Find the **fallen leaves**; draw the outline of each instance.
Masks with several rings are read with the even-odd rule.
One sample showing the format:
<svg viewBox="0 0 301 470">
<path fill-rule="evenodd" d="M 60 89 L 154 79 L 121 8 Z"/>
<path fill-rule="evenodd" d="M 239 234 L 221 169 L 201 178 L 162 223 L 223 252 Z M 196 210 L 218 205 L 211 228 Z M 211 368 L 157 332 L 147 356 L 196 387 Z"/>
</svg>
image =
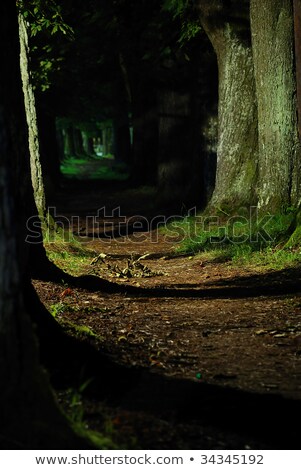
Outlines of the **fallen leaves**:
<svg viewBox="0 0 301 470">
<path fill-rule="evenodd" d="M 96 269 L 96 266 L 100 260 L 103 263 L 102 270 L 106 270 L 109 274 L 111 276 L 122 279 L 137 278 L 144 278 L 158 276 L 163 275 L 163 273 L 158 271 L 154 271 L 149 268 L 141 263 L 141 261 L 147 258 L 149 254 L 142 255 L 137 260 L 133 255 L 126 259 L 125 266 L 120 263 L 112 263 L 107 255 L 103 253 L 101 253 L 91 261 L 91 265 L 94 266 L 93 273 L 95 274 L 99 274 Z"/>
<path fill-rule="evenodd" d="M 67 296 L 72 296 L 73 294 L 73 293 L 72 289 L 68 288 L 66 288 L 60 295 L 61 298 L 65 298 Z"/>
</svg>

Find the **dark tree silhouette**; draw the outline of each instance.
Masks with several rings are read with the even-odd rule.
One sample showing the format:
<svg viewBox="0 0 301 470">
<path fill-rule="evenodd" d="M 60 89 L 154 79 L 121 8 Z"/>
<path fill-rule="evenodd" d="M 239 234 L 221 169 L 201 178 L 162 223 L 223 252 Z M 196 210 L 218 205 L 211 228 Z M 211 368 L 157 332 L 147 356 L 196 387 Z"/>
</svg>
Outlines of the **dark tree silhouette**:
<svg viewBox="0 0 301 470">
<path fill-rule="evenodd" d="M 30 252 L 24 241 L 26 212 L 31 206 L 32 195 L 28 191 L 30 178 L 25 115 L 20 76 L 17 14 L 14 2 L 3 0 L 0 7 L 0 34 L 1 38 L 0 49 L 0 58 L 3 68 L 0 78 L 0 205 L 0 375 L 1 379 L 0 398 L 0 447 L 6 449 L 59 448 L 74 448 L 88 446 L 87 441 L 76 433 L 57 405 L 46 375 L 39 363 L 38 347 L 31 320 L 28 314 L 30 310 L 38 307 L 38 302 L 29 306 L 26 299 L 33 300 L 36 295 L 30 283 L 28 266 Z"/>
</svg>

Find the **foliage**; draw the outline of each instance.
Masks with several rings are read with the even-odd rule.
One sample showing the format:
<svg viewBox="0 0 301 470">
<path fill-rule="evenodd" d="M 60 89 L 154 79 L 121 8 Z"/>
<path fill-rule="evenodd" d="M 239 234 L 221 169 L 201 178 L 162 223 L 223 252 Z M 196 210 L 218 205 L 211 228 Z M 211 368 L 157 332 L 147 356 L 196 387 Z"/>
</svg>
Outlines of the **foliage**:
<svg viewBox="0 0 301 470">
<path fill-rule="evenodd" d="M 39 32 L 46 31 L 52 34 L 59 32 L 72 38 L 75 35 L 73 29 L 64 21 L 62 13 L 62 7 L 55 0 L 18 0 L 17 5 L 29 25 L 29 30 L 32 36 L 36 36 Z"/>
<path fill-rule="evenodd" d="M 61 63 L 65 59 L 55 50 L 53 36 L 64 36 L 70 40 L 74 39 L 74 32 L 71 26 L 64 21 L 62 10 L 62 6 L 57 3 L 53 0 L 41 1 L 43 0 L 18 0 L 17 3 L 19 10 L 26 20 L 29 34 L 32 39 L 38 35 L 40 38 L 33 43 L 31 39 L 30 47 L 32 58 L 37 62 L 31 69 L 31 73 L 33 80 L 34 88 L 38 88 L 42 91 L 47 91 L 50 87 L 53 74 L 60 69 Z"/>
<path fill-rule="evenodd" d="M 163 4 L 163 10 L 170 11 L 173 15 L 174 19 L 180 18 L 181 22 L 181 33 L 178 41 L 181 46 L 183 46 L 199 34 L 202 30 L 201 26 L 196 16 L 192 0 L 166 0 Z"/>
</svg>

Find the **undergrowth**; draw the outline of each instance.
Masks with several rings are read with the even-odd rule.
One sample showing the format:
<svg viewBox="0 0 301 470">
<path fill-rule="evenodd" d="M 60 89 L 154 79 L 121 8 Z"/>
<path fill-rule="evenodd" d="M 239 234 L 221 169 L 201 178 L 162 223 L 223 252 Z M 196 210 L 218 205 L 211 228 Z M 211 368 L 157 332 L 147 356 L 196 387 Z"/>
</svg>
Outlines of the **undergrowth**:
<svg viewBox="0 0 301 470">
<path fill-rule="evenodd" d="M 260 220 L 250 220 L 239 215 L 227 218 L 223 218 L 214 216 L 206 217 L 199 216 L 187 217 L 179 221 L 175 221 L 166 228 L 166 234 L 175 232 L 179 235 L 180 241 L 175 250 L 180 254 L 197 255 L 207 259 L 223 262 L 230 261 L 236 265 L 250 265 L 265 268 L 281 269 L 301 263 L 301 248 L 298 239 L 289 233 L 293 218 L 293 213 L 288 213 L 267 217 Z"/>
<path fill-rule="evenodd" d="M 44 245 L 49 259 L 60 268 L 72 275 L 77 276 L 84 274 L 91 261 L 95 256 L 96 252 L 88 248 L 76 237 L 72 233 L 59 229 L 56 232 L 47 234 L 44 240 Z"/>
</svg>

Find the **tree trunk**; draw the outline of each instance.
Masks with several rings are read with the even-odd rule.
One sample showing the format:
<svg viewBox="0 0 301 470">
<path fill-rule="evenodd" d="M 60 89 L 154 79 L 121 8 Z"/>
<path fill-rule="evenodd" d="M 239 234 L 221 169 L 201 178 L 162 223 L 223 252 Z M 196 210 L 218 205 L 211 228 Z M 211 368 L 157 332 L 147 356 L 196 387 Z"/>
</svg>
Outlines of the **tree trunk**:
<svg viewBox="0 0 301 470">
<path fill-rule="evenodd" d="M 129 123 L 128 113 L 122 113 L 114 119 L 114 152 L 115 160 L 121 162 L 129 164 L 131 155 L 131 145 Z"/>
<path fill-rule="evenodd" d="M 75 155 L 79 157 L 81 157 L 86 154 L 85 153 L 83 145 L 82 133 L 81 132 L 78 128 L 74 127 L 73 128 L 73 139 L 74 143 Z"/>
<path fill-rule="evenodd" d="M 110 155 L 114 154 L 113 153 L 113 129 L 110 127 L 106 127 L 102 129 L 102 138 L 103 152 L 103 156 Z"/>
<path fill-rule="evenodd" d="M 299 139 L 301 142 L 301 0 L 294 0 L 294 21 L 295 43 L 296 70 L 297 92 L 297 99 L 298 117 L 298 121 Z"/>
<path fill-rule="evenodd" d="M 149 84 L 135 82 L 132 88 L 133 92 L 132 100 L 133 126 L 133 144 L 131 166 L 131 176 L 134 183 L 139 185 L 148 184 L 152 185 L 157 183 L 158 153 L 158 116 L 156 92 Z"/>
<path fill-rule="evenodd" d="M 235 11 L 236 17 L 233 12 L 235 7 L 228 11 L 227 4 L 219 0 L 205 1 L 198 1 L 198 10 L 201 23 L 212 44 L 217 56 L 219 79 L 218 133 L 216 186 L 210 204 L 214 208 L 223 208 L 227 211 L 254 203 L 256 199 L 255 186 L 257 175 L 258 140 L 257 125 L 257 113 L 253 64 L 248 14 L 245 10 L 248 2 L 240 2 Z"/>
<path fill-rule="evenodd" d="M 89 133 L 85 131 L 82 131 L 82 137 L 84 153 L 90 156 L 95 156 L 95 154 L 93 144 L 93 138 L 89 136 Z"/>
<path fill-rule="evenodd" d="M 0 191 L 1 195 L 0 202 L 0 374 L 1 378 L 0 397 L 0 420 L 1 424 L 0 449 L 44 449 L 61 448 L 72 449 L 87 445 L 87 441 L 76 434 L 72 429 L 68 421 L 58 408 L 46 376 L 39 363 L 37 343 L 24 301 L 24 291 L 32 289 L 25 270 L 28 269 L 28 250 L 25 246 L 24 237 L 25 232 L 23 207 L 25 206 L 23 188 L 27 175 L 22 172 L 28 155 L 27 148 L 23 145 L 26 131 L 25 111 L 22 107 L 22 93 L 20 71 L 18 59 L 18 23 L 15 3 L 8 0 L 3 0 L 0 5 L 0 61 L 6 65 L 0 76 Z"/>
<path fill-rule="evenodd" d="M 64 129 L 64 152 L 65 156 L 72 156 L 74 157 L 76 153 L 75 148 L 74 139 L 73 130 L 72 126 L 70 126 Z"/>
<path fill-rule="evenodd" d="M 158 172 L 158 188 L 160 201 L 166 203 L 176 202 L 178 204 L 187 205 L 187 198 L 191 200 L 192 192 L 191 183 L 194 176 L 192 168 L 194 141 L 194 128 L 192 120 L 192 108 L 191 97 L 189 91 L 182 92 L 169 89 L 160 91 L 158 100 L 159 120 Z"/>
<path fill-rule="evenodd" d="M 291 0 L 251 0 L 251 18 L 253 50 L 258 108 L 259 152 L 259 176 L 258 185 L 259 205 L 261 209 L 276 212 L 286 207 L 299 205 L 300 197 L 300 144 L 298 140 L 296 102 L 296 87 L 294 57 L 294 46 L 293 11 Z"/>
<path fill-rule="evenodd" d="M 46 202 L 43 177 L 40 156 L 39 140 L 36 109 L 35 104 L 35 98 L 29 70 L 29 60 L 28 62 L 29 51 L 28 38 L 26 22 L 22 14 L 18 14 L 19 22 L 20 57 L 21 78 L 22 78 L 25 108 L 28 130 L 28 136 L 30 156 L 31 176 L 34 192 L 34 196 L 39 215 L 42 222 L 47 224 L 46 211 Z"/>
</svg>

